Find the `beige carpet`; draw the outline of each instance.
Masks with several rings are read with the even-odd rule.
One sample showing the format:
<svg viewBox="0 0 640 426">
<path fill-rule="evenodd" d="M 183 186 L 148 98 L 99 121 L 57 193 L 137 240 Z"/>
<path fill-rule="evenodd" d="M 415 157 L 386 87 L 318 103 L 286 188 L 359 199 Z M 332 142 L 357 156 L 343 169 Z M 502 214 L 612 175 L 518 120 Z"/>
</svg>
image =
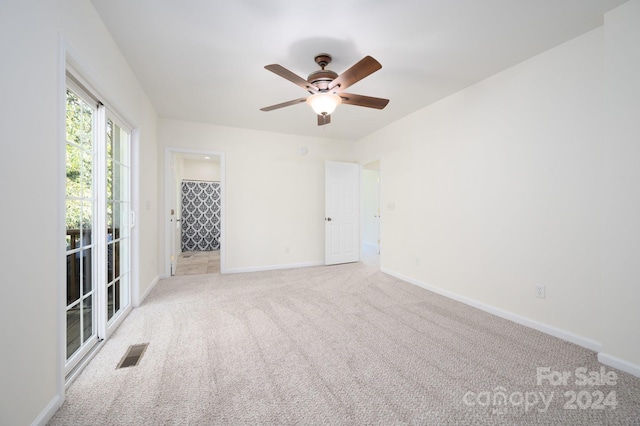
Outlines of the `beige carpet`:
<svg viewBox="0 0 640 426">
<path fill-rule="evenodd" d="M 474 424 L 619 425 L 640 424 L 640 379 L 598 364 L 593 352 L 463 305 L 383 274 L 367 263 L 246 274 L 175 277 L 160 282 L 141 307 L 134 310 L 67 392 L 66 401 L 50 425 L 91 425 L 336 424 L 353 425 L 376 424 Z M 615 384 L 577 386 L 576 368 L 616 375 Z M 138 366 L 117 370 L 116 366 L 130 344 L 150 343 Z M 550 386 L 549 379 L 537 384 L 537 367 L 571 374 L 566 385 Z M 572 406 L 572 391 L 577 397 Z"/>
</svg>

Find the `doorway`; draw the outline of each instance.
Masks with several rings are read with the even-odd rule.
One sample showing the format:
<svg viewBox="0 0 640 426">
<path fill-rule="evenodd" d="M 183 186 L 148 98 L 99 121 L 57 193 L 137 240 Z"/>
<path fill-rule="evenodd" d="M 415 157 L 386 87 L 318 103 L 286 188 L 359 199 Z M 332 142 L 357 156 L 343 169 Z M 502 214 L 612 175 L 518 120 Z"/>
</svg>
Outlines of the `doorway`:
<svg viewBox="0 0 640 426">
<path fill-rule="evenodd" d="M 374 262 L 379 264 L 380 248 L 381 239 L 380 238 L 381 215 L 380 208 L 380 160 L 363 163 L 362 178 L 362 243 L 363 261 Z"/>
<path fill-rule="evenodd" d="M 224 198 L 225 190 L 224 153 L 176 148 L 165 148 L 165 276 L 224 273 L 225 246 L 224 241 Z"/>
</svg>

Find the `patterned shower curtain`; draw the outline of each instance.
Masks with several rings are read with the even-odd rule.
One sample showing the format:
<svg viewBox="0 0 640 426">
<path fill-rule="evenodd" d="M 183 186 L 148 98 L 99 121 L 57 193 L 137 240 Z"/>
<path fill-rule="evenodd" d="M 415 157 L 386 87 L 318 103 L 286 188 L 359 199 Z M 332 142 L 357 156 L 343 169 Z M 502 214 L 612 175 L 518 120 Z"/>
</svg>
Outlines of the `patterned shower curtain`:
<svg viewBox="0 0 640 426">
<path fill-rule="evenodd" d="M 211 251 L 220 249 L 220 186 L 220 182 L 187 181 L 183 181 L 181 186 L 182 194 L 182 233 L 181 248 L 182 252 L 191 251 Z"/>
</svg>

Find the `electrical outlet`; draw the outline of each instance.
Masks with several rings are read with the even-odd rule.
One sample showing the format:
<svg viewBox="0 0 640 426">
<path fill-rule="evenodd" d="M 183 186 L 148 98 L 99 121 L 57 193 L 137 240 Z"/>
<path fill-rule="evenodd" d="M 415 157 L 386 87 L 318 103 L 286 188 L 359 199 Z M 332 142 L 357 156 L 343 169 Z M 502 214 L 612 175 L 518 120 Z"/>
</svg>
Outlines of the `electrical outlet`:
<svg viewBox="0 0 640 426">
<path fill-rule="evenodd" d="M 287 247 L 285 247 L 285 253 L 290 253 L 290 249 L 287 245 Z"/>
<path fill-rule="evenodd" d="M 544 299 L 545 297 L 545 286 L 543 285 L 536 284 L 535 287 L 535 295 L 536 297 Z"/>
<path fill-rule="evenodd" d="M 415 261 L 416 266 L 420 266 L 420 259 L 421 258 L 417 257 L 416 256 Z"/>
</svg>

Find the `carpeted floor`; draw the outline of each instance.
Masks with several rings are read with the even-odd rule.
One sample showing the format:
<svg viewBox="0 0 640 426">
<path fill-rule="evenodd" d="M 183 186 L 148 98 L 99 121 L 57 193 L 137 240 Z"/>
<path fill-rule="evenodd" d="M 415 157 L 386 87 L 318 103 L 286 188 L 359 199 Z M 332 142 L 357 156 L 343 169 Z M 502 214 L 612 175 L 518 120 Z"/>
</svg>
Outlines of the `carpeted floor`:
<svg viewBox="0 0 640 426">
<path fill-rule="evenodd" d="M 593 352 L 445 298 L 383 274 L 370 262 L 353 264 L 245 274 L 184 276 L 161 280 L 141 307 L 134 310 L 67 391 L 66 401 L 50 425 L 80 425 L 349 424 L 437 424 L 640 425 L 640 379 L 599 364 Z M 150 343 L 138 367 L 115 369 L 130 344 Z M 580 384 L 583 370 L 594 379 L 605 372 L 606 383 L 597 385 Z M 564 373 L 567 384 L 552 383 Z"/>
</svg>

